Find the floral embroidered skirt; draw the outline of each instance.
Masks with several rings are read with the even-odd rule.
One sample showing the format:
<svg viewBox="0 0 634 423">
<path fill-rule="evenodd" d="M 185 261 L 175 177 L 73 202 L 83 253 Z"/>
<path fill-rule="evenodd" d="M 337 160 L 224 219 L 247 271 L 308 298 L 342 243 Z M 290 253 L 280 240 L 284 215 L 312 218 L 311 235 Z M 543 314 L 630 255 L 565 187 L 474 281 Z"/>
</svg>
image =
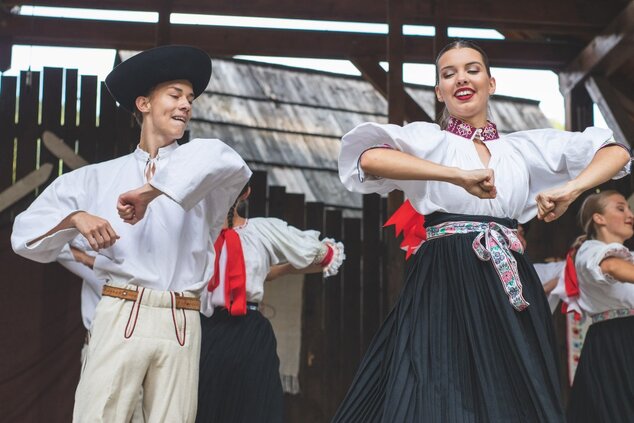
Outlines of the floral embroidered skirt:
<svg viewBox="0 0 634 423">
<path fill-rule="evenodd" d="M 277 423 L 283 421 L 283 393 L 279 371 L 279 360 L 276 349 L 277 345 L 271 323 L 258 311 L 248 310 L 246 316 L 229 316 L 227 309 L 217 309 L 209 319 L 201 315 L 202 334 L 199 383 L 197 423 L 218 423 L 222 422 L 247 423 Z"/>
<path fill-rule="evenodd" d="M 596 422 L 627 423 L 634 422 L 634 316 L 604 321 L 592 324 L 589 329 L 585 339 L 568 404 L 567 417 L 568 422 L 592 423 Z"/>
<path fill-rule="evenodd" d="M 354 381 L 332 422 L 434 423 L 469 422 L 487 423 L 494 422 L 564 422 L 560 390 L 554 335 L 549 307 L 541 284 L 532 266 L 521 253 L 512 253 L 516 260 L 524 297 L 531 305 L 522 312 L 514 310 L 491 261 L 481 261 L 474 253 L 472 244 L 478 233 L 465 233 L 433 239 L 423 244 L 406 271 L 406 280 L 400 298 L 373 340 L 361 363 Z M 465 221 L 496 222 L 510 228 L 517 226 L 515 221 L 488 217 L 435 213 L 425 218 L 428 226 L 450 221 Z"/>
</svg>

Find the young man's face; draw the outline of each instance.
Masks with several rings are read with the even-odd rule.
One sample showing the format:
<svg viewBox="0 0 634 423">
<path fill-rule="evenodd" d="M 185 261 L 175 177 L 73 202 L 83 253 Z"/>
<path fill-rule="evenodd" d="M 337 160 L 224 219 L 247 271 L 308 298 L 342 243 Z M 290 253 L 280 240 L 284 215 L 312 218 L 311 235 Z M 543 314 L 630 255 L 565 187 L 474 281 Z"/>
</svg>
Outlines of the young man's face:
<svg viewBox="0 0 634 423">
<path fill-rule="evenodd" d="M 182 138 L 187 125 L 191 117 L 194 95 L 191 83 L 185 80 L 176 80 L 162 83 L 156 86 L 150 93 L 148 97 L 140 97 L 138 100 L 142 99 L 140 106 L 137 101 L 137 106 L 143 114 L 143 126 L 149 125 L 154 133 L 168 138 L 174 140 Z"/>
</svg>

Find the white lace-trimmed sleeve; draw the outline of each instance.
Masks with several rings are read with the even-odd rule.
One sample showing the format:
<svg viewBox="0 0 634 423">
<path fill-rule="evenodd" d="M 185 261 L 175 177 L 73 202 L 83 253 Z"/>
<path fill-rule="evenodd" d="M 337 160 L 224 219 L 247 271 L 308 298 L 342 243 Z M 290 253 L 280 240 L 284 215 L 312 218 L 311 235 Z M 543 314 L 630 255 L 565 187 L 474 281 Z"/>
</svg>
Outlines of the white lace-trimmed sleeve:
<svg viewBox="0 0 634 423">
<path fill-rule="evenodd" d="M 600 265 L 603 260 L 610 257 L 620 258 L 630 262 L 634 262 L 631 252 L 623 245 L 619 243 L 614 243 L 606 244 L 599 241 L 586 241 L 580 248 L 575 260 L 575 264 L 578 274 L 584 274 L 589 273 L 594 282 L 602 284 L 612 284 L 621 282 L 604 273 L 601 269 Z"/>
<path fill-rule="evenodd" d="M 253 218 L 248 221 L 250 225 L 254 225 L 259 233 L 266 239 L 271 247 L 269 253 L 271 257 L 271 264 L 288 263 L 298 269 L 306 268 L 312 264 L 320 264 L 328 254 L 329 247 L 333 249 L 332 258 L 328 263 L 324 263 L 324 273 L 328 276 L 334 275 L 345 258 L 343 243 L 330 239 L 319 240 L 320 232 L 312 230 L 302 231 L 277 218 Z"/>
<path fill-rule="evenodd" d="M 387 193 L 395 189 L 403 189 L 403 181 L 378 178 L 365 175 L 359 164 L 360 157 L 365 151 L 375 148 L 392 148 L 439 164 L 447 151 L 447 143 L 445 143 L 445 134 L 438 125 L 424 122 L 415 122 L 402 127 L 390 124 L 363 123 L 342 137 L 342 147 L 339 158 L 339 175 L 342 182 L 348 190 L 363 193 Z"/>
</svg>

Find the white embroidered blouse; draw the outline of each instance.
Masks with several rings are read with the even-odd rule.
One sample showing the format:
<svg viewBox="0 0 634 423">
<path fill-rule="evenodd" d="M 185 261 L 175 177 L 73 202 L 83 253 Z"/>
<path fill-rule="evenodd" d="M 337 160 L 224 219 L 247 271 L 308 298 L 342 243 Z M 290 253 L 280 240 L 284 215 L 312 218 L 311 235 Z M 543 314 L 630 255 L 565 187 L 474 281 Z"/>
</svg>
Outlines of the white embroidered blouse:
<svg viewBox="0 0 634 423">
<path fill-rule="evenodd" d="M 342 138 L 342 147 L 339 159 L 339 173 L 342 183 L 351 191 L 366 193 L 387 193 L 395 189 L 403 190 L 405 195 L 419 213 L 428 214 L 436 211 L 517 219 L 521 224 L 536 216 L 537 210 L 535 198 L 541 191 L 561 185 L 577 176 L 590 162 L 597 150 L 606 145 L 615 143 L 611 130 L 590 127 L 583 132 L 570 132 L 552 129 L 529 130 L 503 135 L 495 140 L 485 136 L 485 143 L 491 154 L 488 167 L 494 170 L 497 195 L 496 199 L 480 199 L 470 194 L 460 187 L 446 182 L 432 181 L 395 180 L 366 176 L 359 165 L 360 156 L 368 149 L 379 147 L 388 147 L 440 164 L 468 170 L 484 168 L 472 140 L 463 133 L 441 130 L 438 125 L 424 122 L 416 122 L 403 126 L 388 124 L 365 123 L 356 127 Z M 614 179 L 619 178 L 629 173 L 629 164 Z"/>
<path fill-rule="evenodd" d="M 581 310 L 591 315 L 610 310 L 627 309 L 634 309 L 634 284 L 618 281 L 603 272 L 600 267 L 601 262 L 607 257 L 617 257 L 634 263 L 634 256 L 626 247 L 619 243 L 607 244 L 597 240 L 588 240 L 583 243 L 576 254 L 575 263 L 580 293 L 577 302 Z"/>
</svg>

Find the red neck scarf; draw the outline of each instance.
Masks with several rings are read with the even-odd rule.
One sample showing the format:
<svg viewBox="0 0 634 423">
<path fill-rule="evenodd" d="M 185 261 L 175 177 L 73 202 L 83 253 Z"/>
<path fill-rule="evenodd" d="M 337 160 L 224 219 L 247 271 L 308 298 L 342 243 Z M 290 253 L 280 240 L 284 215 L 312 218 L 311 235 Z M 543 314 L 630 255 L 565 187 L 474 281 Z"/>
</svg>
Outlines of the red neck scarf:
<svg viewBox="0 0 634 423">
<path fill-rule="evenodd" d="M 219 286 L 220 280 L 220 267 L 219 262 L 222 248 L 226 243 L 227 251 L 227 259 L 225 273 L 224 285 L 225 305 L 229 312 L 233 316 L 246 315 L 246 274 L 244 256 L 240 238 L 235 229 L 223 229 L 220 234 L 214 245 L 215 251 L 214 275 L 209 282 L 207 289 L 211 292 Z"/>
</svg>

